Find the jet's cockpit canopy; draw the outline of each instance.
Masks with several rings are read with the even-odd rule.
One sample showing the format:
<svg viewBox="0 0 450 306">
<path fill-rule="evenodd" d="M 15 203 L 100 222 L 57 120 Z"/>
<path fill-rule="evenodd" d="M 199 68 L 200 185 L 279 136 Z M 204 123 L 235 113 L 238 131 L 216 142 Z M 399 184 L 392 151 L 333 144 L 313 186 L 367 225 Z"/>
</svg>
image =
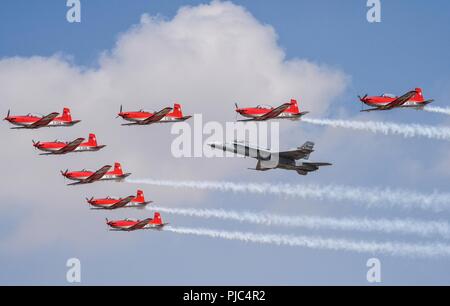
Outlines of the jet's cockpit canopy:
<svg viewBox="0 0 450 306">
<path fill-rule="evenodd" d="M 385 93 L 381 95 L 383 96 L 381 97 L 388 98 L 396 98 L 396 95 L 387 93 Z"/>
<path fill-rule="evenodd" d="M 257 107 L 255 108 L 260 109 L 270 109 L 274 108 L 270 105 L 267 105 L 263 104 L 261 105 L 257 105 Z"/>
</svg>

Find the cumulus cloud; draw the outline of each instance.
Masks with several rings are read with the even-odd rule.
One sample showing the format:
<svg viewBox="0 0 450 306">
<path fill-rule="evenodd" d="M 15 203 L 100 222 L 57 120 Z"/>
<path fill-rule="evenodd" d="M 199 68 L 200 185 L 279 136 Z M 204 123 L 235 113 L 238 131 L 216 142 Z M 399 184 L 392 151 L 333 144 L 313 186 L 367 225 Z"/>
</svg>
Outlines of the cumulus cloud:
<svg viewBox="0 0 450 306">
<path fill-rule="evenodd" d="M 53 57 L 5 58 L 0 61 L 0 102 L 3 110 L 12 109 L 13 113 L 39 112 L 43 114 L 61 110 L 65 106 L 71 107 L 73 117 L 84 120 L 80 125 L 65 129 L 46 129 L 35 131 L 9 131 L 5 122 L 2 128 L 2 139 L 9 145 L 0 153 L 7 162 L 3 167 L 3 172 L 9 175 L 1 180 L 4 188 L 0 199 L 27 208 L 26 216 L 12 226 L 13 233 L 7 238 L 2 238 L 2 242 L 23 247 L 32 241 L 38 246 L 63 241 L 84 241 L 103 225 L 98 223 L 104 218 L 98 214 L 92 215 L 83 204 L 84 196 L 123 195 L 132 194 L 135 186 L 107 183 L 72 189 L 66 187 L 59 173 L 61 169 L 95 168 L 120 160 L 125 170 L 133 172 L 135 177 L 145 176 L 219 179 L 242 167 L 242 162 L 227 163 L 223 161 L 174 159 L 169 152 L 172 139 L 169 125 L 129 128 L 120 126 L 120 120 L 114 118 L 121 104 L 127 109 L 160 109 L 176 101 L 182 103 L 186 113 L 202 113 L 205 120 L 231 121 L 235 119 L 234 102 L 244 105 L 261 104 L 280 104 L 293 97 L 299 98 L 302 108 L 319 116 L 326 111 L 333 99 L 342 93 L 346 87 L 347 77 L 343 72 L 302 59 L 288 59 L 278 43 L 275 29 L 260 22 L 242 7 L 229 2 L 214 1 L 209 4 L 183 8 L 170 20 L 143 14 L 139 24 L 133 26 L 119 37 L 115 47 L 102 53 L 95 68 L 78 67 L 56 50 Z M 31 148 L 31 139 L 46 140 L 60 139 L 68 140 L 81 136 L 86 137 L 89 132 L 96 132 L 100 142 L 109 145 L 103 152 L 57 157 L 40 157 Z M 161 200 L 173 201 L 186 198 L 186 195 L 175 195 L 165 191 L 151 190 Z M 188 197 L 195 201 L 201 200 L 202 194 L 192 193 Z M 67 227 L 67 220 L 73 221 L 72 226 Z M 103 232 L 92 237 L 97 240 Z"/>
</svg>

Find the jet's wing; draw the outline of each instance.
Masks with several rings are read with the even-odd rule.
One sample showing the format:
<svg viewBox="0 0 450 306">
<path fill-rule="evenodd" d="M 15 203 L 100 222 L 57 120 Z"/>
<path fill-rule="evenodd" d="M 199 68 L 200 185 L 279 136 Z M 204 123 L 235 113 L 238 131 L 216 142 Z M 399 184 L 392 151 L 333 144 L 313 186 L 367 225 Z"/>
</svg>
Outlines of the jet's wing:
<svg viewBox="0 0 450 306">
<path fill-rule="evenodd" d="M 290 107 L 290 103 L 286 103 L 272 110 L 264 115 L 257 118 L 255 119 L 258 121 L 263 121 L 275 118 L 277 117 L 283 112 Z"/>
<path fill-rule="evenodd" d="M 404 95 L 400 97 L 399 97 L 382 108 L 385 109 L 389 109 L 401 106 L 418 93 L 415 91 L 410 91 Z"/>
<path fill-rule="evenodd" d="M 289 103 L 285 103 L 285 104 L 273 109 L 269 112 L 259 117 L 257 117 L 250 119 L 238 120 L 243 122 L 248 121 L 264 121 L 275 118 L 277 117 L 287 109 L 291 106 L 290 105 Z"/>
<path fill-rule="evenodd" d="M 150 218 L 143 220 L 139 222 L 127 229 L 128 230 L 130 231 L 137 230 L 144 228 L 152 219 Z"/>
<path fill-rule="evenodd" d="M 50 154 L 63 154 L 71 152 L 75 150 L 85 139 L 83 138 L 79 138 L 69 143 L 64 147 Z"/>
<path fill-rule="evenodd" d="M 301 166 L 296 167 L 296 170 L 298 174 L 302 175 L 306 175 L 311 172 L 319 170 L 320 167 L 325 166 L 329 166 L 333 165 L 331 163 L 317 162 L 303 162 Z"/>
<path fill-rule="evenodd" d="M 387 110 L 387 108 L 383 107 L 375 107 L 377 108 L 373 108 L 361 110 L 361 112 L 367 112 L 378 111 Z"/>
<path fill-rule="evenodd" d="M 46 126 L 52 121 L 60 114 L 55 112 L 43 117 L 29 126 L 27 127 L 30 128 L 37 128 Z"/>
<path fill-rule="evenodd" d="M 101 179 L 112 167 L 113 166 L 108 165 L 103 167 L 102 168 L 95 172 L 90 176 L 83 180 L 78 182 L 69 184 L 70 185 L 74 185 L 87 184 L 92 183 Z"/>
<path fill-rule="evenodd" d="M 130 196 L 128 197 L 120 200 L 120 201 L 113 205 L 108 208 L 110 209 L 115 209 L 124 207 L 126 205 L 132 201 L 135 197 L 134 196 Z"/>
<path fill-rule="evenodd" d="M 315 151 L 314 150 L 314 145 L 316 145 L 312 142 L 306 142 L 304 145 L 299 148 L 295 150 L 288 151 L 282 152 L 279 153 L 279 157 L 284 158 L 295 160 L 304 159 L 309 159 L 310 154 Z"/>
<path fill-rule="evenodd" d="M 160 111 L 153 114 L 153 115 L 146 119 L 140 122 L 139 123 L 139 124 L 144 125 L 151 124 L 159 121 L 172 111 L 172 108 L 170 107 L 166 107 Z"/>
</svg>

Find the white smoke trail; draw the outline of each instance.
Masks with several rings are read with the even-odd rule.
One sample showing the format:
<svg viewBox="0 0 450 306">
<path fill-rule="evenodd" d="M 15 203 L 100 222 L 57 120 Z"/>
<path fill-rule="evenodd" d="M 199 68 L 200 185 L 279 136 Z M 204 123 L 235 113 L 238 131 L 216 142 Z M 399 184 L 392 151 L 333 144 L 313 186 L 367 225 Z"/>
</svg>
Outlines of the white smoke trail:
<svg viewBox="0 0 450 306">
<path fill-rule="evenodd" d="M 178 181 L 146 179 L 127 179 L 127 183 L 141 184 L 177 188 L 186 188 L 204 190 L 212 190 L 224 192 L 247 193 L 280 195 L 305 199 L 314 198 L 314 199 L 340 201 L 361 203 L 366 206 L 394 207 L 406 209 L 419 209 L 440 212 L 446 210 L 450 210 L 450 193 L 422 193 L 406 190 L 397 190 L 386 188 L 368 188 L 344 186 L 332 185 L 321 185 L 307 184 L 303 185 L 260 183 L 237 183 L 221 181 Z"/>
<path fill-rule="evenodd" d="M 391 242 L 386 242 L 382 243 L 361 241 L 355 241 L 340 239 L 327 239 L 319 237 L 295 236 L 288 235 L 260 234 L 241 232 L 232 232 L 199 228 L 180 228 L 166 226 L 163 230 L 181 234 L 203 236 L 248 242 L 253 242 L 257 243 L 305 247 L 313 249 L 344 251 L 363 253 L 380 254 L 396 256 L 419 257 L 446 257 L 450 255 L 450 245 L 437 243 L 425 244 L 414 244 Z"/>
<path fill-rule="evenodd" d="M 429 112 L 439 113 L 443 114 L 450 115 L 450 108 L 446 108 L 436 107 L 427 106 L 422 110 Z"/>
<path fill-rule="evenodd" d="M 385 122 L 367 121 L 334 120 L 330 119 L 322 119 L 302 118 L 303 122 L 324 126 L 327 126 L 369 131 L 375 133 L 381 133 L 386 135 L 393 134 L 401 135 L 406 138 L 416 137 L 419 136 L 433 139 L 446 140 L 450 140 L 450 128 L 444 127 L 415 124 L 401 124 Z"/>
<path fill-rule="evenodd" d="M 450 239 L 450 227 L 447 222 L 423 221 L 408 219 L 395 219 L 391 220 L 385 219 L 372 220 L 370 219 L 344 218 L 340 219 L 306 216 L 283 216 L 266 213 L 256 213 L 245 211 L 241 212 L 233 211 L 226 211 L 222 209 L 204 209 L 182 208 L 172 208 L 156 206 L 152 206 L 147 209 L 164 213 L 203 218 L 215 218 L 225 220 L 231 220 L 269 226 L 276 225 L 276 226 L 297 227 L 312 229 L 353 230 L 365 232 L 376 232 L 389 233 L 412 234 L 427 237 L 435 235 L 439 235 L 446 239 Z"/>
</svg>

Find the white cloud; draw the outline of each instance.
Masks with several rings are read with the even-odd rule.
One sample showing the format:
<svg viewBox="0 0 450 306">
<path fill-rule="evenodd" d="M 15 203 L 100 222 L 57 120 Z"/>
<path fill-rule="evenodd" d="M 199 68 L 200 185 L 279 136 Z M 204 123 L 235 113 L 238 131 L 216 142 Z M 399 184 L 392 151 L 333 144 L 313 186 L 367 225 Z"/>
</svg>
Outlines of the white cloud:
<svg viewBox="0 0 450 306">
<path fill-rule="evenodd" d="M 103 228 L 103 223 L 96 228 L 77 226 L 71 229 L 64 221 L 70 217 L 71 222 L 88 218 L 102 221 L 102 216 L 92 217 L 87 209 L 74 209 L 73 206 L 82 205 L 85 195 L 130 194 L 135 186 L 115 184 L 99 184 L 77 189 L 66 188 L 58 171 L 62 169 L 93 168 L 121 160 L 124 168 L 134 173 L 134 177 L 199 178 L 206 177 L 210 179 L 220 178 L 242 167 L 243 163 L 218 160 L 176 160 L 170 157 L 170 126 L 158 126 L 130 128 L 120 126 L 120 121 L 114 118 L 121 103 L 127 109 L 159 109 L 176 101 L 182 103 L 186 113 L 203 113 L 206 120 L 234 121 L 234 102 L 244 105 L 261 104 L 280 104 L 293 97 L 299 98 L 302 108 L 319 116 L 326 111 L 333 99 L 342 93 L 346 86 L 347 76 L 339 71 L 301 59 L 287 59 L 277 40 L 276 32 L 272 27 L 261 23 L 242 7 L 228 2 L 214 1 L 210 4 L 183 8 L 170 20 L 143 15 L 140 23 L 121 35 L 113 50 L 105 52 L 100 56 L 98 69 L 77 67 L 63 56 L 19 58 L 7 58 L 0 60 L 0 103 L 5 111 L 10 107 L 14 113 L 61 111 L 64 106 L 72 107 L 72 116 L 84 120 L 81 124 L 69 129 L 51 129 L 35 131 L 12 131 L 3 126 L 2 139 L 9 145 L 0 153 L 7 162 L 2 170 L 9 175 L 1 182 L 5 188 L 0 199 L 20 204 L 29 209 L 26 219 L 22 219 L 14 232 L 5 243 L 22 246 L 33 240 L 40 246 L 50 242 L 86 240 L 92 233 Z M 100 141 L 108 145 L 105 150 L 96 154 L 75 155 L 64 157 L 38 157 L 31 146 L 31 139 L 48 140 L 73 138 L 86 135 L 91 131 L 97 133 Z M 150 190 L 158 199 L 199 201 L 203 195 L 194 193 L 174 195 L 166 191 Z M 33 239 L 39 227 L 39 239 Z"/>
</svg>

